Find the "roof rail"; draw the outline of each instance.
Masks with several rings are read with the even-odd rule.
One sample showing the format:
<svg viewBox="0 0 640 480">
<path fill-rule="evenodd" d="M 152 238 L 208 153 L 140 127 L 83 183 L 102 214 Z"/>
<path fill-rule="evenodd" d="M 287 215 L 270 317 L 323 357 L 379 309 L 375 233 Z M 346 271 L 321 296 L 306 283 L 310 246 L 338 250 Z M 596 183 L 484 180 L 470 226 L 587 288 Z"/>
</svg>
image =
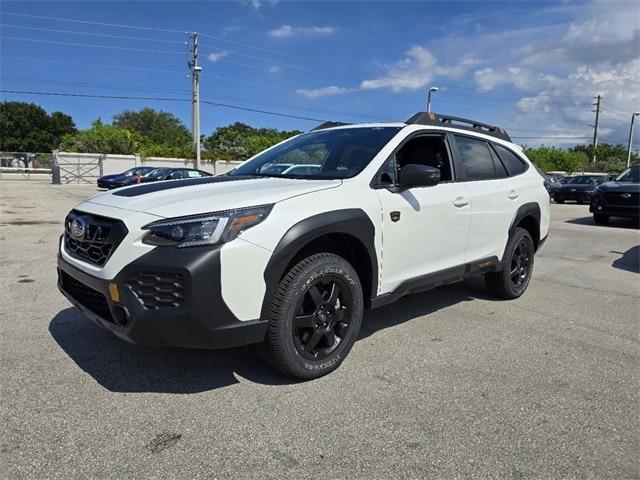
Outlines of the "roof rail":
<svg viewBox="0 0 640 480">
<path fill-rule="evenodd" d="M 471 130 L 511 142 L 512 141 L 505 129 L 472 120 L 448 115 L 442 115 L 431 112 L 418 112 L 407 120 L 405 124 L 435 125 L 433 126 L 448 126 L 466 130 Z"/>
<path fill-rule="evenodd" d="M 351 125 L 349 123 L 326 121 L 315 127 L 310 130 L 312 131 L 316 131 L 329 128 L 347 125 Z"/>
</svg>

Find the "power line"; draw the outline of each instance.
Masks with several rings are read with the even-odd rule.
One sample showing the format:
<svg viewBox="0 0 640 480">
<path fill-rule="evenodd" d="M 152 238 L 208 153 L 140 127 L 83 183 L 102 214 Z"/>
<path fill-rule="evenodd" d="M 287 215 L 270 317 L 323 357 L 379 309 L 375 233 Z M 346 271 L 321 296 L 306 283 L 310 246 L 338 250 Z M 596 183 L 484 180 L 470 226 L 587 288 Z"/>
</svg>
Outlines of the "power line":
<svg viewBox="0 0 640 480">
<path fill-rule="evenodd" d="M 34 78 L 14 76 L 0 76 L 3 82 L 8 83 L 31 84 L 58 85 L 85 88 L 93 88 L 110 90 L 133 91 L 137 91 L 159 93 L 186 93 L 186 89 L 182 88 L 168 88 L 162 89 L 146 87 L 142 85 L 129 85 L 87 82 L 83 82 L 63 80 L 46 80 Z M 287 109 L 300 110 L 308 112 L 314 112 L 358 118 L 365 118 L 369 120 L 374 120 L 389 121 L 389 119 L 359 114 L 351 112 L 347 112 L 316 108 L 305 108 L 297 105 L 279 102 L 274 102 L 252 98 L 238 96 L 226 95 L 213 92 L 208 94 L 201 94 L 201 98 L 229 100 L 252 104 L 282 107 Z"/>
<path fill-rule="evenodd" d="M 69 34 L 93 36 L 111 38 L 131 40 L 158 42 L 172 44 L 183 44 L 185 43 L 177 40 L 156 39 L 144 37 L 127 36 L 92 32 L 82 32 L 70 30 L 56 29 L 39 27 L 35 27 L 11 24 L 6 24 L 2 23 L 0 26 L 5 27 L 24 29 L 39 31 Z"/>
<path fill-rule="evenodd" d="M 9 59 L 17 61 L 30 62 L 42 62 L 69 65 L 83 66 L 95 68 L 103 68 L 127 70 L 160 73 L 169 73 L 185 75 L 184 71 L 178 70 L 159 69 L 142 67 L 133 67 L 121 65 L 98 64 L 90 63 L 73 62 L 29 57 L 23 57 L 3 56 L 2 59 Z"/>
<path fill-rule="evenodd" d="M 191 102 L 190 98 L 175 98 L 157 97 L 135 96 L 99 95 L 93 94 L 86 94 L 59 92 L 52 92 L 30 91 L 16 90 L 0 89 L 0 93 L 51 96 L 90 98 L 108 99 L 131 100 L 163 101 L 180 102 Z M 240 106 L 230 104 L 207 101 L 202 100 L 201 103 L 213 106 L 228 108 L 269 115 L 304 120 L 318 122 L 325 122 L 330 120 L 289 114 Z"/>
<path fill-rule="evenodd" d="M 46 16 L 25 14 L 13 12 L 0 11 L 0 15 L 14 16 L 26 18 L 60 21 L 63 22 L 112 27 L 125 28 L 152 31 L 157 31 L 173 33 L 179 33 L 183 34 L 188 32 L 180 30 L 161 28 L 140 26 L 136 26 L 121 24 L 100 22 L 66 18 Z"/>
<path fill-rule="evenodd" d="M 102 22 L 57 17 L 25 14 L 20 13 L 0 11 L 0 15 L 14 16 L 18 17 L 29 18 L 44 20 L 51 20 L 59 22 L 64 22 L 91 25 L 119 28 L 133 29 L 138 30 L 185 34 L 190 32 L 185 30 L 181 30 L 123 24 Z M 201 36 L 207 37 L 220 42 L 225 42 L 231 44 L 264 52 L 300 60 L 309 60 L 307 59 L 287 54 L 273 50 L 227 39 L 206 33 L 200 33 Z"/>
<path fill-rule="evenodd" d="M 24 41 L 39 43 L 53 44 L 91 48 L 98 48 L 131 51 L 151 53 L 169 54 L 186 55 L 186 51 L 173 51 L 167 50 L 147 49 L 131 47 L 114 46 L 110 45 L 92 44 L 46 40 L 29 38 L 8 36 L 0 36 L 1 39 L 9 40 Z"/>
<path fill-rule="evenodd" d="M 213 106 L 217 106 L 241 110 L 278 116 L 297 119 L 319 122 L 326 122 L 331 120 L 323 119 L 319 119 L 311 117 L 306 117 L 288 114 L 272 112 L 270 111 L 255 109 L 240 106 L 208 101 L 203 100 L 200 102 Z"/>
<path fill-rule="evenodd" d="M 132 47 L 127 47 L 107 45 L 97 44 L 90 44 L 37 39 L 21 37 L 4 36 L 0 36 L 1 39 L 41 43 L 62 45 L 78 47 L 110 49 L 150 53 L 167 54 L 186 55 L 187 51 L 174 51 L 166 50 L 148 49 Z M 255 65 L 222 58 L 217 61 L 237 65 L 246 68 L 262 71 L 266 71 L 264 67 L 260 67 Z"/>
<path fill-rule="evenodd" d="M 250 59 L 273 64 L 275 65 L 284 66 L 292 68 L 301 69 L 306 70 L 306 68 L 301 66 L 289 63 L 268 59 L 263 57 L 259 57 L 254 55 L 246 54 L 233 50 L 225 49 L 218 47 L 207 46 L 207 48 L 213 49 L 226 54 L 227 53 Z M 206 46 L 201 43 L 201 46 Z"/>
</svg>

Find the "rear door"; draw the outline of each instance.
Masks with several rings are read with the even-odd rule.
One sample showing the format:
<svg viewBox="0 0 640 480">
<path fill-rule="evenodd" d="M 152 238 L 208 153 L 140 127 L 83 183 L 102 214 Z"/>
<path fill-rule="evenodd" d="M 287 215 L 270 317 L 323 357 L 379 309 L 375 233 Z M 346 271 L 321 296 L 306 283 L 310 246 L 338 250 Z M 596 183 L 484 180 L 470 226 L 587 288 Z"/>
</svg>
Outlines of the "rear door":
<svg viewBox="0 0 640 480">
<path fill-rule="evenodd" d="M 510 225 L 521 202 L 518 184 L 512 178 L 489 141 L 469 135 L 457 134 L 451 136 L 455 139 L 456 153 L 463 168 L 464 184 L 471 199 L 471 219 L 466 262 L 470 262 L 495 257 L 501 259 L 507 242 Z"/>
</svg>

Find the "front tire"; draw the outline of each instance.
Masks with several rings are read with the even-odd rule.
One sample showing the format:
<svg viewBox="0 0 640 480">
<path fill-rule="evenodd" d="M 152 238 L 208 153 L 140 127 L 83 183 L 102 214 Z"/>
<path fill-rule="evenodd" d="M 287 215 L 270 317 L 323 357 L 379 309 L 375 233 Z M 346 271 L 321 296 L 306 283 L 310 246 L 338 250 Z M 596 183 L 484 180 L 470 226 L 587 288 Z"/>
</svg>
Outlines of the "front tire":
<svg viewBox="0 0 640 480">
<path fill-rule="evenodd" d="M 485 282 L 488 289 L 493 295 L 505 299 L 514 299 L 520 297 L 524 292 L 528 286 L 533 272 L 534 254 L 534 246 L 533 241 L 528 231 L 522 228 L 517 228 L 508 241 L 502 263 L 502 270 L 485 274 Z"/>
<path fill-rule="evenodd" d="M 599 214 L 595 214 L 593 215 L 594 221 L 595 223 L 599 225 L 605 225 L 609 223 L 610 217 L 609 215 Z"/>
<path fill-rule="evenodd" d="M 281 281 L 275 293 L 270 310 L 269 326 L 265 340 L 258 348 L 262 358 L 275 369 L 290 377 L 307 380 L 317 378 L 330 373 L 340 365 L 351 349 L 359 334 L 364 308 L 362 288 L 357 274 L 349 262 L 335 254 L 321 253 L 306 258 L 291 268 Z"/>
</svg>

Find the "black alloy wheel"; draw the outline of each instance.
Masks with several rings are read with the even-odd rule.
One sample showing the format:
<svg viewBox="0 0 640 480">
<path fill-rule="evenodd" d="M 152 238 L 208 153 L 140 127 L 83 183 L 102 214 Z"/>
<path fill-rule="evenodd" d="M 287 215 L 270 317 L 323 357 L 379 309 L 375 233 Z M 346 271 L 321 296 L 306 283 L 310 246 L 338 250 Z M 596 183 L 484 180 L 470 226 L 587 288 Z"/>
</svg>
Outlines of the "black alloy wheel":
<svg viewBox="0 0 640 480">
<path fill-rule="evenodd" d="M 307 289 L 298 303 L 297 313 L 292 322 L 294 343 L 298 352 L 304 357 L 311 360 L 322 360 L 326 358 L 336 349 L 348 332 L 351 322 L 351 315 L 353 304 L 353 297 L 343 280 L 335 276 L 329 275 L 320 278 Z"/>
<path fill-rule="evenodd" d="M 522 238 L 515 247 L 513 255 L 511 259 L 510 272 L 510 278 L 513 285 L 516 289 L 521 288 L 523 284 L 527 279 L 529 275 L 533 261 L 533 250 L 531 242 L 524 238 Z"/>
<path fill-rule="evenodd" d="M 257 347 L 263 359 L 273 367 L 289 377 L 308 380 L 320 377 L 336 369 L 343 362 L 358 337 L 363 316 L 364 302 L 362 287 L 359 277 L 352 265 L 345 259 L 332 253 L 317 253 L 303 259 L 289 269 L 280 282 L 273 297 L 269 312 L 269 325 L 264 342 Z"/>
<path fill-rule="evenodd" d="M 489 291 L 496 296 L 505 299 L 514 299 L 521 296 L 527 288 L 531 279 L 533 270 L 535 249 L 532 237 L 526 229 L 518 227 L 511 235 L 506 246 L 502 261 L 502 266 L 499 271 L 486 273 L 484 276 L 486 285 Z"/>
</svg>

